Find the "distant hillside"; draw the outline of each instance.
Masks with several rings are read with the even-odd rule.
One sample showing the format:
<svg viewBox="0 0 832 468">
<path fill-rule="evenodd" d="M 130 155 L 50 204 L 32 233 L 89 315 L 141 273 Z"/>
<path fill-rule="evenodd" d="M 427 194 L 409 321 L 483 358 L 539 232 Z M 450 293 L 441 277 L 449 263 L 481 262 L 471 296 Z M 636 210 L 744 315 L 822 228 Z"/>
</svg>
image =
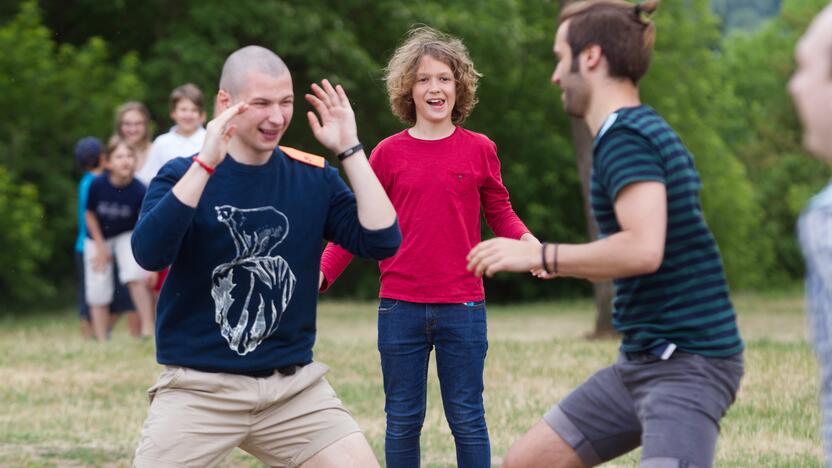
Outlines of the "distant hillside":
<svg viewBox="0 0 832 468">
<path fill-rule="evenodd" d="M 759 26 L 762 22 L 771 17 L 776 15 L 779 11 L 783 0 L 711 0 L 711 5 L 714 12 L 724 19 L 723 32 L 729 32 L 735 29 L 752 30 Z"/>
</svg>

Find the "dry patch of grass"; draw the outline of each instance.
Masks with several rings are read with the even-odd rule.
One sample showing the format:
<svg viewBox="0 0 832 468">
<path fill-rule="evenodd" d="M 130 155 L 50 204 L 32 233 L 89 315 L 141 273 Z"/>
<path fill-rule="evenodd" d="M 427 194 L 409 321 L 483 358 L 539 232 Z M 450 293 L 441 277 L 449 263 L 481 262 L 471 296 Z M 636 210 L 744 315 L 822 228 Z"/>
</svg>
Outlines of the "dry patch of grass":
<svg viewBox="0 0 832 468">
<path fill-rule="evenodd" d="M 75 318 L 71 312 L 46 317 L 3 319 L 0 324 L 0 400 L 5 404 L 0 414 L 0 466 L 81 466 L 128 467 L 147 408 L 146 390 L 159 372 L 151 343 L 133 340 L 118 328 L 112 341 L 104 345 L 82 340 L 77 333 Z M 723 422 L 717 461 L 719 467 L 821 466 L 816 368 L 806 337 L 802 300 L 797 294 L 778 297 L 743 295 L 736 297 L 741 329 L 747 341 L 746 375 L 737 401 Z M 486 368 L 486 408 L 495 467 L 511 443 L 535 423 L 548 408 L 595 371 L 615 360 L 617 341 L 586 341 L 583 337 L 593 325 L 593 311 L 590 302 L 489 306 L 489 351 Z M 382 459 L 385 423 L 377 346 L 374 303 L 322 303 L 319 312 L 319 334 L 315 357 L 331 366 L 330 381 L 361 424 L 375 452 Z M 422 439 L 423 467 L 455 466 L 454 444 L 443 414 L 435 367 L 432 363 L 429 373 L 428 409 Z M 222 466 L 261 466 L 254 458 L 236 450 Z M 637 452 L 604 466 L 611 467 L 638 466 Z"/>
</svg>

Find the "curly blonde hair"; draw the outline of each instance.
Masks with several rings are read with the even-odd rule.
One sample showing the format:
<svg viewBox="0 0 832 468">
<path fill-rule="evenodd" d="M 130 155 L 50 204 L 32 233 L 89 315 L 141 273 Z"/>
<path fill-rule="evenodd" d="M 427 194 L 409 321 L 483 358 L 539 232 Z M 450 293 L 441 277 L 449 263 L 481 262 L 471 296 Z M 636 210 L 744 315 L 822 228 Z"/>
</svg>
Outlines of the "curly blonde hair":
<svg viewBox="0 0 832 468">
<path fill-rule="evenodd" d="M 470 114 L 477 103 L 476 92 L 478 81 L 482 75 L 476 70 L 465 46 L 460 39 L 445 34 L 427 26 L 418 26 L 408 31 L 406 40 L 391 57 L 385 70 L 385 80 L 392 112 L 402 121 L 409 124 L 416 124 L 416 110 L 412 95 L 412 90 L 421 58 L 427 55 L 448 65 L 452 70 L 456 85 L 456 99 L 452 114 L 452 123 L 461 124 Z"/>
</svg>

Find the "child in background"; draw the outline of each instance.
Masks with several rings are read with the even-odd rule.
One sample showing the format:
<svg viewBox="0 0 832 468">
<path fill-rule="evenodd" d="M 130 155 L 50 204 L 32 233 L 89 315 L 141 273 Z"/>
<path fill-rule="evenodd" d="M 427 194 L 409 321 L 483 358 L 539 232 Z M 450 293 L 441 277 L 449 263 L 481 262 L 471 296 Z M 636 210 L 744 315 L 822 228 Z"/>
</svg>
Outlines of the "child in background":
<svg viewBox="0 0 832 468">
<path fill-rule="evenodd" d="M 89 308 L 85 297 L 84 264 L 83 256 L 85 240 L 87 235 L 85 216 L 89 188 L 93 179 L 103 171 L 103 164 L 104 156 L 103 146 L 97 138 L 89 136 L 78 140 L 75 146 L 74 153 L 77 165 L 83 172 L 78 189 L 78 234 L 75 245 L 75 258 L 76 272 L 79 282 L 78 303 L 82 337 L 89 338 L 93 337 Z M 110 306 L 109 329 L 114 326 L 120 314 L 125 314 L 129 333 L 133 336 L 140 336 L 140 322 L 126 287 L 114 280 L 114 293 L 113 300 Z"/>
<path fill-rule="evenodd" d="M 203 126 L 206 116 L 203 106 L 203 95 L 199 88 L 193 84 L 188 83 L 174 89 L 171 93 L 169 101 L 170 105 L 170 116 L 175 125 L 166 133 L 161 135 L 155 139 L 151 147 L 147 163 L 136 173 L 136 177 L 147 186 L 162 166 L 173 158 L 193 155 L 201 149 L 205 134 Z"/>
<path fill-rule="evenodd" d="M 85 215 L 87 234 L 84 247 L 85 295 L 90 308 L 93 332 L 99 341 L 108 339 L 109 305 L 113 298 L 113 283 L 114 279 L 113 256 L 118 266 L 118 281 L 127 285 L 131 298 L 137 307 L 141 324 L 141 337 L 149 337 L 154 335 L 151 294 L 145 283 L 148 273 L 139 267 L 133 256 L 130 244 L 130 237 L 135 226 L 146 189 L 133 175 L 135 164 L 135 155 L 131 146 L 118 137 L 113 137 L 108 146 L 105 162 L 106 172 L 96 177 L 90 184 Z"/>
<path fill-rule="evenodd" d="M 136 164 L 134 170 L 134 177 L 138 178 L 146 187 L 156 172 L 146 176 L 139 176 L 151 170 L 148 166 L 150 156 L 152 131 L 152 124 L 149 111 L 143 103 L 136 101 L 129 101 L 118 107 L 116 111 L 115 128 L 115 135 L 122 139 L 132 148 L 136 158 Z M 149 272 L 147 278 L 147 286 L 152 289 L 161 283 L 160 275 L 156 272 Z M 155 315 L 155 297 L 151 294 L 151 310 Z"/>
<path fill-rule="evenodd" d="M 140 102 L 134 101 L 129 101 L 118 107 L 116 111 L 115 128 L 115 134 L 132 148 L 135 155 L 136 162 L 134 172 L 141 182 L 142 178 L 137 175 L 144 171 L 148 161 L 151 144 L 151 125 L 150 114 L 145 105 Z"/>
<path fill-rule="evenodd" d="M 397 255 L 380 262 L 381 282 L 378 316 L 378 341 L 384 384 L 387 421 L 385 448 L 387 466 L 401 468 L 420 466 L 420 434 L 426 410 L 427 371 L 431 349 L 436 348 L 436 362 L 445 415 L 455 439 L 458 467 L 490 467 L 491 455 L 483 403 L 483 371 L 488 346 L 483 282 L 466 271 L 466 255 L 480 240 L 480 208 L 484 210 L 487 223 L 496 235 L 538 242 L 511 208 L 508 193 L 502 181 L 495 143 L 485 136 L 459 127 L 475 107 L 478 75 L 461 41 L 427 27 L 412 29 L 406 42 L 396 50 L 387 67 L 386 84 L 393 113 L 412 127 L 385 139 L 372 152 L 370 163 L 396 209 L 404 240 Z M 351 254 L 331 243 L 322 256 L 321 290 L 329 288 L 351 260 Z"/>
<path fill-rule="evenodd" d="M 175 125 L 168 132 L 157 137 L 153 142 L 147 162 L 143 168 L 136 173 L 136 177 L 147 186 L 165 164 L 176 157 L 189 156 L 199 152 L 202 146 L 205 135 L 205 130 L 203 126 L 206 116 L 203 106 L 203 96 L 201 90 L 193 84 L 188 83 L 174 89 L 169 97 L 170 116 Z M 168 271 L 168 267 L 157 273 L 151 273 L 149 286 L 153 289 L 154 311 L 155 303 Z"/>
</svg>

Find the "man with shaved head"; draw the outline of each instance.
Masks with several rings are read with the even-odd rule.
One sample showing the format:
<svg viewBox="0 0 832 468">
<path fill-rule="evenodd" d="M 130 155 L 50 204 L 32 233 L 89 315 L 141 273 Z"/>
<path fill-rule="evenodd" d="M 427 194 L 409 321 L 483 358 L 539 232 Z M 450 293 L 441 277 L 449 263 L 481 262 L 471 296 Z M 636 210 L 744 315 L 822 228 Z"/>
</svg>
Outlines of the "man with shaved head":
<svg viewBox="0 0 832 468">
<path fill-rule="evenodd" d="M 369 165 L 357 135 L 355 118 L 344 90 L 324 80 L 304 96 L 316 111 L 306 114 L 315 139 L 335 154 L 354 189 L 353 193 L 326 159 L 278 144 L 293 118 L 294 100 L 291 73 L 274 51 L 252 45 L 230 54 L 223 68 L 214 119 L 208 125 L 203 147 L 197 155 L 168 162 L 150 184 L 132 240 L 135 257 L 144 268 L 155 271 L 170 265 L 170 272 L 159 298 L 156 329 L 157 359 L 165 368 L 148 392 L 151 402 L 134 460 L 137 467 L 214 466 L 237 446 L 271 466 L 336 467 L 371 467 L 379 465 L 360 429 L 324 377 L 329 368 L 313 359 L 318 276 L 323 238 L 330 240 L 361 256 L 379 260 L 394 255 L 401 241 L 395 211 Z"/>
<path fill-rule="evenodd" d="M 278 76 L 289 70 L 280 57 L 270 50 L 259 46 L 249 46 L 240 49 L 231 54 L 227 59 L 223 67 L 220 79 L 219 88 L 229 93 L 238 92 L 243 85 L 247 74 L 253 72 L 263 73 L 269 75 Z"/>
<path fill-rule="evenodd" d="M 832 467 L 832 183 L 812 199 L 800 218 L 798 226 L 800 244 L 805 257 L 807 268 L 806 289 L 809 320 L 815 348 L 821 367 L 821 403 L 823 410 L 823 436 L 826 452 L 826 465 Z M 788 85 L 788 89 L 793 98 L 801 122 L 804 128 L 803 138 L 805 147 L 819 159 L 828 163 L 832 161 L 832 83 L 832 4 L 830 4 L 815 19 L 798 44 L 796 51 L 797 67 Z"/>
</svg>

